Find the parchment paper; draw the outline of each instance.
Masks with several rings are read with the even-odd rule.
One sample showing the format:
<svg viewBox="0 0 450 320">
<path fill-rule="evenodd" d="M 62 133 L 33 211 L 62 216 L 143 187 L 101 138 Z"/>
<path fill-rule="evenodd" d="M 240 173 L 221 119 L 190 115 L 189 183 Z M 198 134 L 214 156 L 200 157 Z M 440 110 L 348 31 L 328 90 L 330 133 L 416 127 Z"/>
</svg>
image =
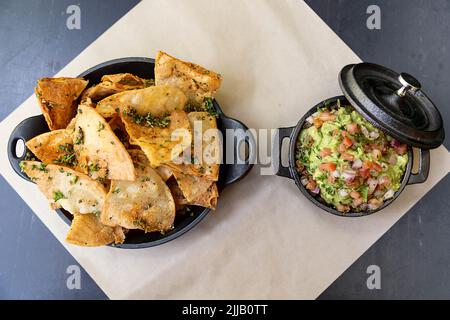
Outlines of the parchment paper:
<svg viewBox="0 0 450 320">
<path fill-rule="evenodd" d="M 43 196 L 38 196 L 36 186 L 19 178 L 11 169 L 6 156 L 6 140 L 13 128 L 23 119 L 40 112 L 34 97 L 30 97 L 0 125 L 1 141 L 0 163 L 3 176 L 92 277 L 110 298 L 239 298 L 315 298 L 328 286 L 449 171 L 449 152 L 442 147 L 432 152 L 432 169 L 427 183 L 407 187 L 396 202 L 383 211 L 368 217 L 351 219 L 335 217 L 318 209 L 302 196 L 292 181 L 277 176 L 261 176 L 257 166 L 245 180 L 225 190 L 220 199 L 218 209 L 187 234 L 165 245 L 141 250 L 123 250 L 106 247 L 98 248 L 81 248 L 63 243 L 68 227 L 49 207 Z M 90 67 L 107 60 L 129 56 L 153 57 L 158 49 L 210 68 L 222 74 L 225 81 L 217 98 L 226 113 L 255 128 L 274 128 L 293 125 L 312 106 L 325 98 L 340 94 L 337 78 L 338 73 L 345 64 L 360 62 L 359 58 L 301 1 L 267 1 L 149 0 L 140 3 L 85 50 L 60 72 L 58 76 L 75 76 Z"/>
</svg>

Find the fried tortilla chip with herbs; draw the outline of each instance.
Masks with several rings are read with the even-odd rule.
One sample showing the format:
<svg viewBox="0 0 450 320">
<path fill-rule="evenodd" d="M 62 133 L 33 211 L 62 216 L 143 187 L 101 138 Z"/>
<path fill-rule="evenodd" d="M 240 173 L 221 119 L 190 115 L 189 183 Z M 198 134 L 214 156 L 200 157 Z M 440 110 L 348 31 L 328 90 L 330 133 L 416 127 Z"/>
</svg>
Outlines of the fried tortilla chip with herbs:
<svg viewBox="0 0 450 320">
<path fill-rule="evenodd" d="M 105 202 L 106 192 L 103 185 L 84 174 L 63 166 L 48 164 L 36 161 L 21 161 L 21 168 L 37 185 L 40 191 L 46 196 L 49 201 L 50 205 L 53 209 L 63 208 L 73 214 L 95 213 L 99 214 L 103 208 L 104 200 Z"/>
<path fill-rule="evenodd" d="M 220 87 L 222 80 L 221 75 L 210 70 L 208 70 L 194 63 L 183 61 L 171 56 L 164 52 L 158 51 L 155 61 L 155 85 L 170 85 L 181 89 L 185 94 L 187 96 L 188 102 L 192 107 L 202 107 L 206 98 L 214 98 L 216 92 Z"/>
<path fill-rule="evenodd" d="M 173 170 L 186 174 L 198 176 L 214 181 L 218 180 L 221 157 L 222 143 L 220 133 L 217 128 L 217 123 L 215 117 L 206 112 L 189 112 L 188 116 L 193 134 L 194 138 L 193 139 L 190 155 L 187 159 L 177 159 L 180 161 L 174 162 L 170 162 L 165 164 Z M 197 144 L 195 148 L 193 144 Z"/>
<path fill-rule="evenodd" d="M 217 185 L 214 181 L 203 193 L 197 194 L 197 197 L 190 201 L 186 199 L 176 179 L 172 177 L 166 182 L 170 189 L 172 193 L 175 203 L 177 207 L 177 210 L 182 208 L 188 205 L 192 205 L 199 206 L 215 210 L 217 205 L 217 200 L 219 195 Z"/>
<path fill-rule="evenodd" d="M 84 91 L 81 97 L 81 102 L 85 101 L 89 98 L 92 102 L 97 102 L 107 97 L 120 92 L 131 90 L 142 89 L 154 85 L 154 80 L 143 79 L 139 77 L 129 73 L 120 73 L 118 74 L 105 75 L 101 78 L 101 82 L 89 88 Z"/>
<path fill-rule="evenodd" d="M 163 52 L 158 52 L 155 64 L 155 79 L 145 79 L 130 73 L 105 74 L 98 83 L 88 88 L 88 81 L 81 78 L 43 78 L 38 81 L 35 90 L 41 109 L 50 131 L 35 137 L 26 142 L 27 156 L 20 166 L 45 196 L 53 209 L 64 209 L 73 215 L 72 224 L 66 238 L 67 243 L 82 246 L 97 246 L 123 243 L 129 229 L 163 233 L 173 229 L 176 210 L 189 210 L 190 205 L 213 209 L 217 207 L 218 191 L 217 184 L 222 147 L 217 125 L 218 114 L 214 103 L 214 97 L 221 84 L 221 75 L 195 64 L 177 59 Z"/>
<path fill-rule="evenodd" d="M 107 245 L 113 243 L 118 244 L 123 243 L 125 239 L 125 235 L 121 227 L 113 227 L 107 226 L 101 223 L 98 216 L 95 214 L 90 213 L 86 214 L 75 214 L 69 231 L 66 237 L 66 241 L 74 245 L 85 246 L 89 247 Z"/>
<path fill-rule="evenodd" d="M 105 205 L 101 217 L 101 222 L 106 225 L 113 226 L 120 226 L 129 229 L 139 229 L 148 232 L 164 232 L 170 230 L 173 226 L 175 215 L 175 204 L 171 192 L 156 170 L 151 167 L 144 153 L 139 150 L 134 149 L 129 151 L 136 167 L 136 181 L 126 181 L 112 180 L 109 193 L 107 195 Z"/>
<path fill-rule="evenodd" d="M 43 78 L 37 81 L 37 86 L 35 89 L 35 93 L 37 97 L 43 114 L 50 130 L 65 129 L 76 113 L 77 105 L 78 105 L 77 101 L 80 95 L 88 84 L 88 81 L 80 78 L 69 78 L 63 77 L 61 78 Z"/>
<path fill-rule="evenodd" d="M 190 147 L 192 138 L 190 125 L 187 115 L 184 111 L 174 111 L 166 116 L 159 118 L 153 117 L 151 113 L 145 114 L 140 114 L 133 109 L 125 112 L 122 116 L 122 120 L 130 137 L 130 143 L 138 146 L 143 150 L 150 162 L 151 166 L 155 168 L 161 165 L 175 160 L 186 148 Z"/>
<path fill-rule="evenodd" d="M 51 163 L 71 167 L 75 167 L 77 164 L 77 159 L 73 147 L 73 131 L 66 129 L 60 129 L 41 134 L 35 137 L 26 142 L 27 148 L 41 161 L 45 163 Z"/>
<path fill-rule="evenodd" d="M 96 107 L 96 111 L 105 118 L 110 118 L 117 115 L 127 109 L 135 109 L 142 113 L 151 113 L 155 116 L 161 116 L 166 113 L 176 110 L 183 110 L 187 100 L 183 92 L 178 88 L 170 86 L 154 86 L 143 89 L 122 92 L 108 97 L 98 102 Z"/>
<path fill-rule="evenodd" d="M 109 125 L 104 118 L 99 115 L 94 109 L 80 104 L 75 124 L 74 141 L 74 148 L 78 161 L 79 166 L 84 169 L 84 172 L 93 178 L 98 180 L 103 183 L 105 179 L 126 180 L 132 181 L 135 180 L 135 172 L 132 160 L 130 156 L 120 140 L 114 133 Z"/>
</svg>

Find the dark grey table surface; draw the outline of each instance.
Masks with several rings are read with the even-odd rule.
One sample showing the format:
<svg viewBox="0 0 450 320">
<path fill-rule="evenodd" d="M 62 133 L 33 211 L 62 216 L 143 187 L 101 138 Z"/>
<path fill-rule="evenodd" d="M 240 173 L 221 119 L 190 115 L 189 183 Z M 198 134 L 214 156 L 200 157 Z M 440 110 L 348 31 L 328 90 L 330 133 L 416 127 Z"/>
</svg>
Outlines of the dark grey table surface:
<svg viewBox="0 0 450 320">
<path fill-rule="evenodd" d="M 308 0 L 310 6 L 363 60 L 383 64 L 396 70 L 409 72 L 420 79 L 425 90 L 439 107 L 444 118 L 446 131 L 450 132 L 450 111 L 448 94 L 450 86 L 450 0 L 398 0 L 394 1 Z M 321 295 L 320 299 L 339 298 L 343 299 L 438 298 L 450 299 L 450 179 L 448 175 L 427 194 L 378 241 L 349 268 Z M 31 95 L 36 79 L 56 73 L 139 1 L 101 0 L 96 1 L 80 0 L 76 2 L 43 0 L 25 1 L 19 0 L 0 0 L 0 68 L 3 81 L 0 87 L 0 121 Z M 67 289 L 67 267 L 78 264 L 1 177 L 0 187 L 0 299 L 107 299 L 106 295 L 82 269 L 80 289 Z M 66 26 L 66 8 L 74 3 L 81 8 L 81 30 L 69 30 Z M 381 29 L 370 30 L 366 26 L 368 5 L 379 5 L 381 12 Z M 367 268 L 372 265 L 380 267 L 381 289 L 368 289 L 366 282 L 368 277 Z M 450 140 L 446 138 L 445 145 L 449 148 Z"/>
</svg>

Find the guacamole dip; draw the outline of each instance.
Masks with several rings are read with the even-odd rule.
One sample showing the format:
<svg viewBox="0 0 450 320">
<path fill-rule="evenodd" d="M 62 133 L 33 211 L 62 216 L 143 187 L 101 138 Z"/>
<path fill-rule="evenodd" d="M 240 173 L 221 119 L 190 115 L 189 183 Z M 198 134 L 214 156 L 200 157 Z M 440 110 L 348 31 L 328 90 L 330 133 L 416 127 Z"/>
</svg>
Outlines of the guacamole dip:
<svg viewBox="0 0 450 320">
<path fill-rule="evenodd" d="M 341 212 L 374 210 L 381 206 L 383 202 L 393 197 L 400 186 L 408 160 L 408 147 L 379 130 L 366 120 L 350 106 L 341 106 L 339 99 L 336 106 L 319 108 L 317 112 L 307 119 L 306 123 L 298 138 L 296 152 L 296 167 L 301 177 L 302 184 L 313 194 L 319 196 L 328 204 Z"/>
</svg>

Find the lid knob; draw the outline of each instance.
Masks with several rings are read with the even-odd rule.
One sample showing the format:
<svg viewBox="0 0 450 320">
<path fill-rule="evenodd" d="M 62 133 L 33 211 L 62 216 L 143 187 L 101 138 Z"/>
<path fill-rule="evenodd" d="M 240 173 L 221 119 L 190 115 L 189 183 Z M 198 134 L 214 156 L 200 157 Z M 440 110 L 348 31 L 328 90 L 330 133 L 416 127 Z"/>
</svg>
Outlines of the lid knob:
<svg viewBox="0 0 450 320">
<path fill-rule="evenodd" d="M 401 142 L 417 148 L 427 149 L 436 148 L 444 142 L 445 134 L 442 118 L 439 111 L 431 100 L 422 90 L 420 82 L 407 73 L 399 73 L 382 66 L 370 63 L 360 63 L 345 66 L 341 71 L 339 77 L 339 83 L 344 94 L 350 104 L 367 120 L 390 136 Z"/>
<path fill-rule="evenodd" d="M 398 91 L 397 89 L 397 94 L 401 97 L 405 96 L 408 92 L 411 94 L 413 94 L 419 90 L 421 89 L 421 85 L 419 81 L 411 75 L 407 73 L 401 73 L 398 78 L 399 82 L 403 85 L 402 86 Z"/>
</svg>

